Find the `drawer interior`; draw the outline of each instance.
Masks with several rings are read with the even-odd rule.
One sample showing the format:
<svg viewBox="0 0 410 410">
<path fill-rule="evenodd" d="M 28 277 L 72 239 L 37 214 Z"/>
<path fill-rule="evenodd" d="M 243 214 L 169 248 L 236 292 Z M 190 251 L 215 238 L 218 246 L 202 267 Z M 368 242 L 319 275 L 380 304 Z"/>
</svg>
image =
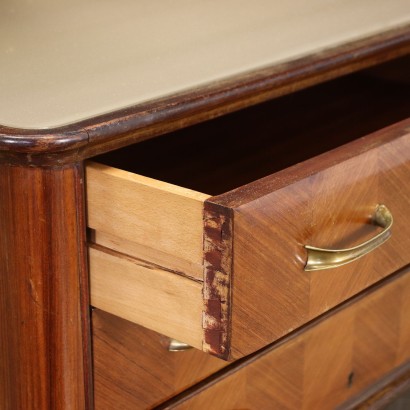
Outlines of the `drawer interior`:
<svg viewBox="0 0 410 410">
<path fill-rule="evenodd" d="M 409 58 L 405 57 L 372 69 L 359 72 L 218 118 L 99 156 L 96 161 L 121 169 L 212 195 L 217 195 L 271 174 L 406 118 L 410 115 L 410 101 Z"/>
</svg>

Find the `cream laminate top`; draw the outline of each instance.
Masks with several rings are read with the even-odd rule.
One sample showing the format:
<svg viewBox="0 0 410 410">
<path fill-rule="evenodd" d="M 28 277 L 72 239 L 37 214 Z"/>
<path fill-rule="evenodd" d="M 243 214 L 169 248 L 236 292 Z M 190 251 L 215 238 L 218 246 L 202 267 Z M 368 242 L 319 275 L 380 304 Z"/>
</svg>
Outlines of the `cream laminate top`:
<svg viewBox="0 0 410 410">
<path fill-rule="evenodd" d="M 251 1 L 233 0 L 221 1 L 165 0 L 161 1 L 143 0 L 1 0 L 0 8 L 0 124 L 13 127 L 38 129 L 56 127 L 178 92 L 253 69 L 287 61 L 396 27 L 410 22 L 410 0 L 259 0 Z"/>
</svg>

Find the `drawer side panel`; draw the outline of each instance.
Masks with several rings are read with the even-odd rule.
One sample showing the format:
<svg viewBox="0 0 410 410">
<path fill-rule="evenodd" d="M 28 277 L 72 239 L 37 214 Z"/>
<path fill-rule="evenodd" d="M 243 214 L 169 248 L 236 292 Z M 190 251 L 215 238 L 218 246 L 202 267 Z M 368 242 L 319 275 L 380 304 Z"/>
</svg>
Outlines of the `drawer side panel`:
<svg viewBox="0 0 410 410">
<path fill-rule="evenodd" d="M 91 304 L 95 307 L 148 328 L 189 344 L 197 348 L 202 349 L 202 333 L 201 318 L 203 306 L 202 299 L 202 284 L 178 275 L 173 274 L 124 256 L 90 247 L 89 252 L 91 295 Z"/>
<path fill-rule="evenodd" d="M 208 196 L 191 190 L 158 181 L 118 169 L 96 163 L 88 162 L 86 167 L 88 220 L 88 226 L 97 232 L 97 241 L 99 232 L 118 241 L 124 240 L 125 244 L 117 244 L 119 250 L 128 249 L 131 256 L 144 259 L 148 256 L 153 263 L 161 263 L 165 260 L 168 268 L 180 271 L 184 268 L 184 273 L 202 281 L 203 203 Z M 155 251 L 164 256 L 156 257 Z M 108 245 L 105 241 L 102 245 Z"/>
</svg>

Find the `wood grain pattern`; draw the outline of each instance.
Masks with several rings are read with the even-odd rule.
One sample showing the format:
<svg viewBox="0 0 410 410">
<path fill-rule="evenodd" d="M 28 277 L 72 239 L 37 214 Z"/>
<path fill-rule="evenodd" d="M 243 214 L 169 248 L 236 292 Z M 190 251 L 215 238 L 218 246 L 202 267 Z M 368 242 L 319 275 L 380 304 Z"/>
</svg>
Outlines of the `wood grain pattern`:
<svg viewBox="0 0 410 410">
<path fill-rule="evenodd" d="M 119 238 L 101 231 L 97 231 L 88 229 L 89 242 L 107 248 L 143 261 L 149 261 L 151 264 L 156 265 L 160 268 L 164 267 L 171 272 L 197 280 L 202 281 L 202 271 L 201 266 L 198 265 L 177 257 L 146 246 L 133 241 L 128 241 L 123 238 Z M 139 240 L 136 236 L 133 240 Z"/>
<path fill-rule="evenodd" d="M 162 254 L 168 255 L 166 268 L 178 270 L 184 269 L 184 273 L 202 281 L 203 202 L 210 196 L 121 170 L 95 163 L 88 163 L 86 168 L 87 190 L 88 226 L 93 229 L 106 233 L 117 238 L 123 238 L 128 241 L 152 250 L 150 254 L 157 250 Z M 126 246 L 132 256 L 143 258 L 148 252 L 140 254 L 134 254 L 139 249 Z M 123 252 L 122 244 L 117 247 Z M 98 244 L 98 235 L 96 239 Z"/>
<path fill-rule="evenodd" d="M 95 409 L 115 409 L 130 410 L 146 408 L 150 408 L 161 403 L 227 365 L 227 363 L 195 349 L 182 352 L 168 352 L 169 338 L 122 319 L 99 310 L 94 310 L 92 315 L 95 394 Z"/>
<path fill-rule="evenodd" d="M 0 165 L 0 228 L 1 232 L 0 253 L 0 408 L 5 409 L 81 409 L 92 408 L 90 349 L 88 314 L 88 296 L 86 275 L 85 232 L 82 167 L 78 165 L 52 169 L 30 168 Z"/>
<path fill-rule="evenodd" d="M 244 356 L 270 343 L 410 262 L 408 250 L 409 227 L 407 223 L 407 215 L 410 208 L 410 192 L 405 181 L 410 180 L 410 121 L 405 121 L 390 128 L 288 169 L 207 201 L 208 209 L 223 207 L 233 210 L 233 234 L 231 241 L 233 264 L 230 274 L 231 296 L 231 353 L 233 358 Z M 335 269 L 308 273 L 303 271 L 306 259 L 305 244 L 328 248 L 342 248 L 374 236 L 377 229 L 368 223 L 377 203 L 385 203 L 396 217 L 392 238 L 384 245 L 365 257 L 351 264 Z M 204 286 L 209 286 L 205 279 Z"/>
<path fill-rule="evenodd" d="M 236 408 L 259 409 L 263 408 L 286 409 L 333 409 L 347 400 L 356 396 L 390 372 L 405 366 L 410 367 L 410 344 L 406 348 L 406 353 L 399 352 L 399 340 L 402 334 L 408 332 L 410 322 L 402 323 L 401 316 L 409 316 L 408 304 L 404 303 L 402 298 L 408 296 L 407 292 L 410 281 L 410 270 L 407 269 L 386 281 L 384 285 L 375 287 L 372 291 L 362 295 L 342 308 L 337 309 L 333 314 L 327 315 L 292 336 L 254 356 L 249 361 L 240 361 L 238 365 L 231 367 L 217 379 L 210 381 L 198 389 L 164 404 L 161 408 L 198 409 L 218 408 L 222 410 Z M 224 393 L 234 389 L 237 385 L 238 395 L 234 398 Z M 395 375 L 403 374 L 402 370 Z"/>
<path fill-rule="evenodd" d="M 201 321 L 202 317 L 202 284 L 184 277 L 148 264 L 102 248 L 91 247 L 89 251 L 91 298 L 91 302 L 93 306 L 174 338 L 201 349 L 203 336 Z"/>
</svg>

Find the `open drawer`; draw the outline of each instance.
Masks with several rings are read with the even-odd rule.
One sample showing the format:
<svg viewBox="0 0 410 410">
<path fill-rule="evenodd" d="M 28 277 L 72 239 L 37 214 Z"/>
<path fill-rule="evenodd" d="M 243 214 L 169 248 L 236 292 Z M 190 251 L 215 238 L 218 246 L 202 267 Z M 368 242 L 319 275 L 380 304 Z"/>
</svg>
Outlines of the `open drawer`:
<svg viewBox="0 0 410 410">
<path fill-rule="evenodd" d="M 410 262 L 410 120 L 402 120 L 410 115 L 408 85 L 381 77 L 359 73 L 189 128 L 104 155 L 86 166 L 88 221 L 90 232 L 90 249 L 91 301 L 94 306 L 226 359 L 235 359 L 251 353 L 274 341 L 349 298 Z M 305 271 L 310 250 L 305 245 L 319 247 L 309 271 Z M 325 252 L 329 249 L 348 249 L 343 253 Z"/>
</svg>

